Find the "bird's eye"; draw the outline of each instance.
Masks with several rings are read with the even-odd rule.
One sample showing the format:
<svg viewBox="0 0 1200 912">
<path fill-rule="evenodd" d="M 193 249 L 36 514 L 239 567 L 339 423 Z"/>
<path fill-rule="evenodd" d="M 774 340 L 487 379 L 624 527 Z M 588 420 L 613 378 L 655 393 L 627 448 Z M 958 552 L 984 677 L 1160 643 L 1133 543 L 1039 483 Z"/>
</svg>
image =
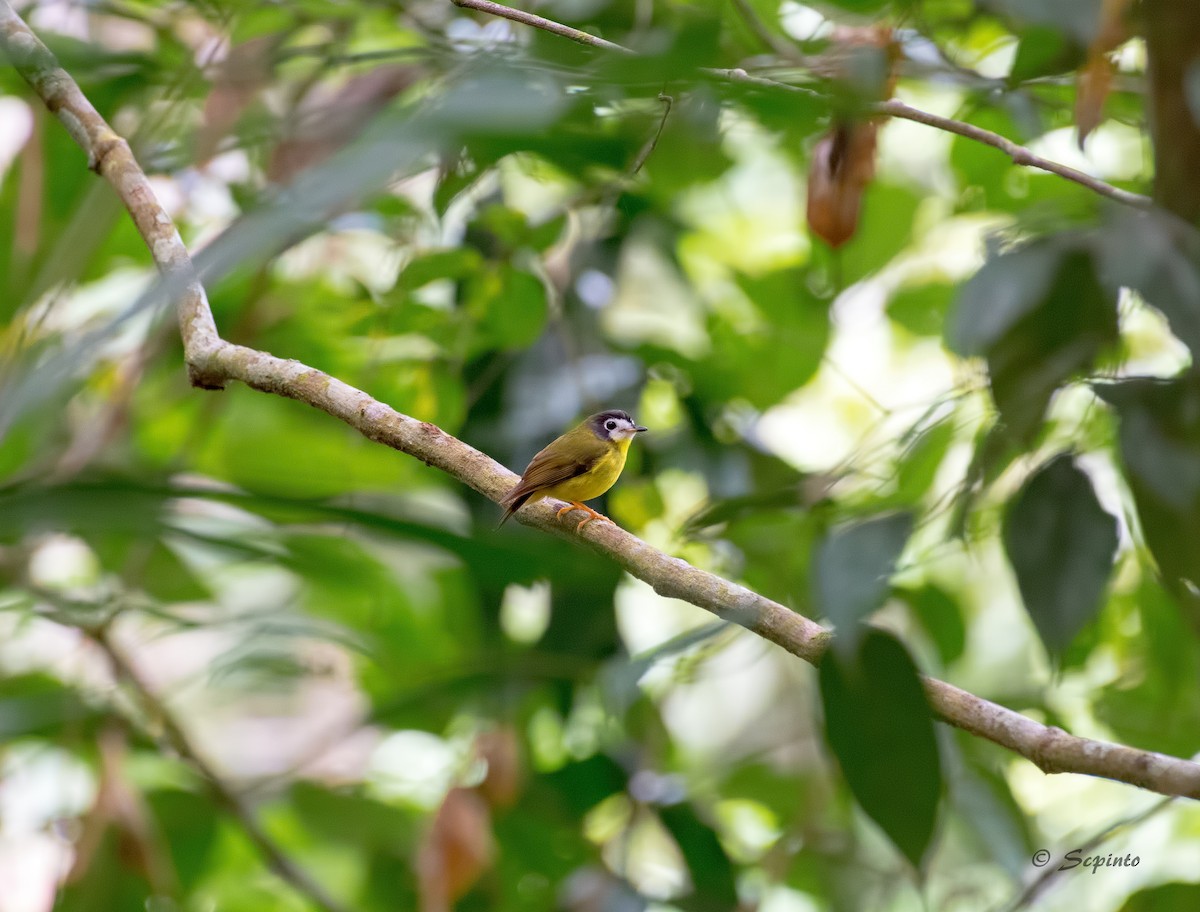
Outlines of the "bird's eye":
<svg viewBox="0 0 1200 912">
<path fill-rule="evenodd" d="M 614 419 L 609 419 L 605 424 L 606 430 L 612 431 L 617 428 L 617 423 Z"/>
</svg>

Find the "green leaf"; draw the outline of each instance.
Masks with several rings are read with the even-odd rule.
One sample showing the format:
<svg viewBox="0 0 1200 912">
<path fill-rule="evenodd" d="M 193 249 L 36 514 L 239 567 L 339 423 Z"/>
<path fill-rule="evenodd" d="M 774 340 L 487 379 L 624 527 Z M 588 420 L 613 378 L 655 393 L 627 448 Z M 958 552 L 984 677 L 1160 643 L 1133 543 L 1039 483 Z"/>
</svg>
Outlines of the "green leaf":
<svg viewBox="0 0 1200 912">
<path fill-rule="evenodd" d="M 793 504 L 792 509 L 768 508 L 768 504 L 731 520 L 724 536 L 746 556 L 745 582 L 753 589 L 770 597 L 802 603 L 810 599 L 813 591 L 811 576 L 815 566 L 813 559 L 815 543 L 825 524 L 814 514 L 798 509 L 795 492 L 788 492 L 789 496 L 783 503 Z"/>
<path fill-rule="evenodd" d="M 1100 506 L 1087 475 L 1065 454 L 1060 454 L 1037 471 L 1024 485 L 1011 504 L 1004 518 L 1003 538 L 1006 552 L 1014 569 L 1025 606 L 1048 652 L 1059 658 L 1074 637 L 1099 611 L 1118 545 L 1118 521 Z"/>
<path fill-rule="evenodd" d="M 946 329 L 946 341 L 951 350 L 963 357 L 985 356 L 1025 317 L 1042 306 L 1050 292 L 1062 258 L 1061 245 L 1041 240 L 988 259 L 961 290 Z"/>
<path fill-rule="evenodd" d="M 41 673 L 32 673 L 3 678 L 3 694 L 0 698 L 0 743 L 31 735 L 51 736 L 57 732 L 69 730 L 78 735 L 95 728 L 105 715 L 88 706 L 77 692 L 66 686 L 57 679 Z"/>
<path fill-rule="evenodd" d="M 722 912 L 736 907 L 738 903 L 734 867 L 712 828 L 701 820 L 690 804 L 680 803 L 658 809 L 660 819 L 677 844 L 687 867 L 695 893 L 675 903 L 690 912 Z"/>
<path fill-rule="evenodd" d="M 808 808 L 812 796 L 804 794 L 804 782 L 795 780 L 793 770 L 777 768 L 769 762 L 758 760 L 739 765 L 721 784 L 720 793 L 725 799 L 741 799 L 757 803 L 768 809 L 780 820 L 797 819 L 797 815 Z"/>
<path fill-rule="evenodd" d="M 1194 587 L 1200 580 L 1200 382 L 1190 373 L 1174 380 L 1135 379 L 1095 386 L 1096 394 L 1115 407 L 1119 418 L 1120 451 L 1145 540 L 1158 563 L 1166 587 L 1182 605 L 1194 605 Z"/>
<path fill-rule="evenodd" d="M 1094 40 L 1099 23 L 1102 0 L 1057 0 L 1053 3 L 1046 3 L 1041 0 L 989 0 L 987 6 L 1018 26 L 1043 26 L 1059 32 L 1084 48 L 1089 47 Z"/>
<path fill-rule="evenodd" d="M 832 621 L 837 631 L 833 646 L 849 655 L 855 648 L 859 634 L 858 623 L 881 605 L 889 590 L 890 576 L 913 528 L 913 517 L 910 513 L 897 512 L 837 528 L 824 538 L 815 551 L 813 573 L 815 602 L 821 613 Z"/>
<path fill-rule="evenodd" d="M 820 663 L 819 676 L 826 738 L 858 803 L 913 865 L 919 867 L 933 836 L 942 785 L 940 761 L 934 725 L 917 669 L 901 643 L 883 630 L 870 629 L 856 652 L 846 655 L 831 650 Z"/>
<path fill-rule="evenodd" d="M 25 535 L 55 531 L 76 533 L 81 535 L 129 533 L 139 537 L 151 536 L 163 531 L 168 503 L 162 492 L 117 478 L 54 486 L 26 483 L 13 485 L 0 490 L 0 541 L 12 542 Z"/>
<path fill-rule="evenodd" d="M 1188 756 L 1195 752 L 1195 732 L 1200 730 L 1200 642 L 1163 585 L 1147 576 L 1136 590 L 1114 596 L 1114 608 L 1136 621 L 1136 630 L 1124 645 L 1122 666 L 1128 670 L 1122 677 L 1103 688 L 1094 698 L 1096 716 L 1121 742 L 1177 756 Z"/>
<path fill-rule="evenodd" d="M 953 662 L 963 654 L 966 642 L 966 630 L 961 611 L 956 600 L 936 585 L 926 585 L 914 590 L 899 590 L 897 595 L 903 598 L 933 642 L 943 664 L 947 665 Z"/>
<path fill-rule="evenodd" d="M 986 355 L 993 397 L 1011 439 L 1027 441 L 1036 430 L 1055 390 L 1068 378 L 1091 365 L 1101 350 L 1118 339 L 1116 293 L 1100 285 L 1092 256 L 1078 238 L 1062 235 L 1034 242 L 989 260 L 965 286 L 948 327 L 948 341 L 953 350 L 965 356 Z"/>
<path fill-rule="evenodd" d="M 1104 264 L 1105 277 L 1109 284 L 1124 286 L 1137 290 L 1148 302 L 1165 316 L 1175 336 L 1190 348 L 1194 359 L 1200 350 L 1200 309 L 1195 304 L 1200 298 L 1200 234 L 1192 226 L 1159 211 L 1131 211 L 1112 213 L 1099 233 L 1096 248 L 1099 261 Z"/>
<path fill-rule="evenodd" d="M 340 844 L 352 844 L 365 851 L 388 851 L 398 846 L 415 842 L 418 821 L 415 815 L 361 794 L 355 789 L 334 790 L 311 783 L 299 782 L 290 789 L 291 804 L 308 831 Z"/>
<path fill-rule="evenodd" d="M 461 280 L 467 277 L 479 268 L 482 262 L 482 258 L 477 250 L 468 247 L 428 251 L 413 258 L 400 274 L 397 280 L 397 289 L 415 290 L 434 281 L 445 279 Z"/>
<path fill-rule="evenodd" d="M 955 425 L 950 419 L 943 419 L 920 431 L 915 440 L 910 444 L 897 469 L 897 495 L 904 503 L 915 503 L 927 493 L 935 480 L 938 471 L 955 436 Z"/>
<path fill-rule="evenodd" d="M 245 388 L 231 387 L 221 401 L 222 407 L 189 457 L 194 469 L 253 490 L 297 497 L 322 497 L 365 488 L 384 488 L 401 483 L 414 468 L 387 450 L 338 425 L 315 410 Z M 376 393 L 398 409 L 440 423 L 433 406 L 440 405 L 418 382 L 422 365 L 390 378 L 400 388 Z M 281 450 L 280 441 L 288 441 L 287 452 Z"/>
<path fill-rule="evenodd" d="M 891 5 L 894 0 L 830 0 L 830 4 L 851 13 L 858 15 L 868 15 L 878 13 Z"/>
<path fill-rule="evenodd" d="M 1129 897 L 1119 912 L 1190 912 L 1200 907 L 1200 884 L 1182 882 L 1162 884 L 1141 890 Z"/>
<path fill-rule="evenodd" d="M 1000 864 L 1016 883 L 1028 873 L 1030 855 L 1033 849 L 1025 813 L 1015 799 L 1004 776 L 983 763 L 974 763 L 953 776 L 950 788 L 950 797 L 956 811 L 966 825 L 975 834 L 981 851 Z"/>
<path fill-rule="evenodd" d="M 518 210 L 498 204 L 493 204 L 483 208 L 468 227 L 468 240 L 479 243 L 489 255 L 508 256 L 522 248 L 530 248 L 540 251 L 548 247 L 558 239 L 566 222 L 566 215 L 558 215 L 538 225 L 531 225 L 527 216 Z"/>
<path fill-rule="evenodd" d="M 529 273 L 506 265 L 499 273 L 499 285 L 491 292 L 483 322 L 483 326 L 496 346 L 505 349 L 523 348 L 535 342 L 545 325 L 548 313 L 546 290 L 541 280 Z"/>
<path fill-rule="evenodd" d="M 539 782 L 545 783 L 557 792 L 574 815 L 580 816 L 611 795 L 624 791 L 628 782 L 628 775 L 622 767 L 605 754 L 596 754 L 584 760 L 572 762 L 555 771 L 539 777 Z"/>
<path fill-rule="evenodd" d="M 808 289 L 805 272 L 798 269 L 783 269 L 760 276 L 738 275 L 737 284 L 758 312 L 761 323 L 749 330 L 743 326 L 736 326 L 722 316 L 714 315 L 708 324 L 713 354 L 705 360 L 696 382 L 703 391 L 714 398 L 723 398 L 733 394 L 762 409 L 773 405 L 809 381 L 819 369 L 830 334 L 828 302 L 817 299 Z"/>
<path fill-rule="evenodd" d="M 200 601 L 210 597 L 211 591 L 176 554 L 173 550 L 161 541 L 151 543 L 144 561 L 136 561 L 132 581 L 157 600 L 167 602 Z"/>
<path fill-rule="evenodd" d="M 209 798 L 192 792 L 178 789 L 164 789 L 147 792 L 145 797 L 157 823 L 157 833 L 161 833 L 170 852 L 172 864 L 185 894 L 190 893 L 203 879 L 211 864 L 218 831 L 217 809 Z"/>
<path fill-rule="evenodd" d="M 100 835 L 90 857 L 90 862 L 77 878 L 63 885 L 54 899 L 53 908 L 58 912 L 111 912 L 115 910 L 139 910 L 147 908 L 155 894 L 146 875 L 146 868 L 136 850 L 141 847 L 132 834 L 124 832 L 114 825 L 108 825 Z"/>
<path fill-rule="evenodd" d="M 877 271 L 887 264 L 908 245 L 912 236 L 913 221 L 922 197 L 912 190 L 898 185 L 874 182 L 867 189 L 863 197 L 861 218 L 855 236 L 838 251 L 840 280 L 843 288 Z"/>
<path fill-rule="evenodd" d="M 1043 76 L 1073 71 L 1085 61 L 1084 48 L 1068 39 L 1059 29 L 1045 26 L 1033 26 L 1022 33 L 1009 76 L 1010 82 L 1016 83 Z"/>
<path fill-rule="evenodd" d="M 722 146 L 719 119 L 722 108 L 706 93 L 695 92 L 686 94 L 676 102 L 660 136 L 656 148 L 643 169 L 650 179 L 647 192 L 665 208 L 673 204 L 679 194 L 695 185 L 714 181 L 723 175 L 732 163 Z M 617 63 L 624 69 L 625 58 L 621 58 Z"/>
<path fill-rule="evenodd" d="M 1009 211 L 1018 206 L 1025 207 L 1027 200 L 1013 200 L 1011 183 L 1007 180 L 1014 165 L 1001 151 L 964 137 L 955 136 L 950 144 L 949 163 L 965 192 L 964 199 L 969 203 L 973 202 L 981 208 Z M 983 106 L 962 116 L 966 122 L 1003 136 L 1016 138 L 1021 136 L 1014 118 L 1001 107 Z"/>
<path fill-rule="evenodd" d="M 935 282 L 927 284 L 903 287 L 894 292 L 886 307 L 887 316 L 894 322 L 915 335 L 940 337 L 945 331 L 946 315 L 958 287 L 948 282 Z"/>
</svg>

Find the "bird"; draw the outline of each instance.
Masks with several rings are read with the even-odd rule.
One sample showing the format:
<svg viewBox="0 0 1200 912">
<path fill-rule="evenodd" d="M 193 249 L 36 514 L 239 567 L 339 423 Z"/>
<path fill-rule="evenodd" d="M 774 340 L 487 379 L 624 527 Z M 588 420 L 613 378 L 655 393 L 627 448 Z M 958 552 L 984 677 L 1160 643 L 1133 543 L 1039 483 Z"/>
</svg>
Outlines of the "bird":
<svg viewBox="0 0 1200 912">
<path fill-rule="evenodd" d="M 505 511 L 497 529 L 522 505 L 550 497 L 568 501 L 568 505 L 557 511 L 557 518 L 577 509 L 588 514 L 576 526 L 577 533 L 589 522 L 596 519 L 610 521 L 607 517 L 582 503 L 600 496 L 610 489 L 623 470 L 630 443 L 637 434 L 649 430 L 636 424 L 627 412 L 613 409 L 595 413 L 556 439 L 535 455 L 514 487 L 500 502 Z"/>
</svg>

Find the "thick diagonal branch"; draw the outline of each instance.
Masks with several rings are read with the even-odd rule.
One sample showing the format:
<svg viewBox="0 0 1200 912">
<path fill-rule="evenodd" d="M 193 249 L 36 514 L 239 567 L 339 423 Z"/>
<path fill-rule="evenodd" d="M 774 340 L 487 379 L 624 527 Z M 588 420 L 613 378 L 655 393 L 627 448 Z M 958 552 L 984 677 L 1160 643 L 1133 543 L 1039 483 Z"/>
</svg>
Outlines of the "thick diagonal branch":
<svg viewBox="0 0 1200 912">
<path fill-rule="evenodd" d="M 217 384 L 236 379 L 255 389 L 304 402 L 346 423 L 368 438 L 415 457 L 498 503 L 518 477 L 483 453 L 429 423 L 404 415 L 344 382 L 298 362 L 219 340 L 203 294 L 188 298 L 184 305 L 206 311 L 180 323 L 192 373 Z M 930 707 L 941 720 L 1003 746 L 1028 759 L 1048 773 L 1073 772 L 1129 783 L 1166 795 L 1200 798 L 1200 764 L 1148 751 L 1071 735 L 934 678 L 924 679 Z M 812 664 L 819 662 L 832 635 L 817 623 L 762 595 L 663 553 L 611 523 L 591 523 L 576 537 L 664 596 L 684 600 L 738 624 Z M 153 225 L 154 233 L 142 232 L 159 266 L 158 228 L 172 224 L 151 194 L 126 193 L 124 184 L 113 183 L 139 226 Z M 566 535 L 555 517 L 555 501 L 523 507 L 516 516 L 523 523 L 557 535 Z M 0 0 L 0 18 L 6 43 L 18 34 L 27 50 L 36 40 L 4 0 Z M 66 92 L 58 85 L 53 96 L 74 103 L 83 97 L 76 87 Z M 91 131 L 71 131 L 91 156 Z M 25 63 L 22 73 L 38 89 L 38 72 Z M 69 125 L 75 111 L 58 107 L 55 113 Z M 98 136 L 112 133 L 100 120 Z"/>
<path fill-rule="evenodd" d="M 160 272 L 180 283 L 185 288 L 177 303 L 177 313 L 193 384 L 204 387 L 217 385 L 195 370 L 202 354 L 220 341 L 203 286 L 194 278 L 190 256 L 171 219 L 158 203 L 151 186 L 125 139 L 117 134 L 91 104 L 72 77 L 59 67 L 55 58 L 5 0 L 0 0 L 0 45 L 11 62 L 88 156 L 88 166 L 110 182 L 128 209 Z"/>
</svg>

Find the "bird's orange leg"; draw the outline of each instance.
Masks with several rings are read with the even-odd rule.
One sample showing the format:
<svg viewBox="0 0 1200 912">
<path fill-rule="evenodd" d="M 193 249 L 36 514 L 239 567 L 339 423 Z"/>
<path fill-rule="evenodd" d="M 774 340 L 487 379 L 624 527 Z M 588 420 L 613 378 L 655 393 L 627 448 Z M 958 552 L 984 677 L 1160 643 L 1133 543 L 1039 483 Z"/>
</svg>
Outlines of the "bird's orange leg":
<svg viewBox="0 0 1200 912">
<path fill-rule="evenodd" d="M 576 510 L 580 510 L 589 514 L 577 524 L 577 532 L 581 531 L 584 525 L 596 519 L 608 522 L 612 522 L 609 518 L 580 502 L 572 502 L 572 503 L 558 510 L 556 516 L 557 518 L 561 518 L 564 514 Z"/>
</svg>

